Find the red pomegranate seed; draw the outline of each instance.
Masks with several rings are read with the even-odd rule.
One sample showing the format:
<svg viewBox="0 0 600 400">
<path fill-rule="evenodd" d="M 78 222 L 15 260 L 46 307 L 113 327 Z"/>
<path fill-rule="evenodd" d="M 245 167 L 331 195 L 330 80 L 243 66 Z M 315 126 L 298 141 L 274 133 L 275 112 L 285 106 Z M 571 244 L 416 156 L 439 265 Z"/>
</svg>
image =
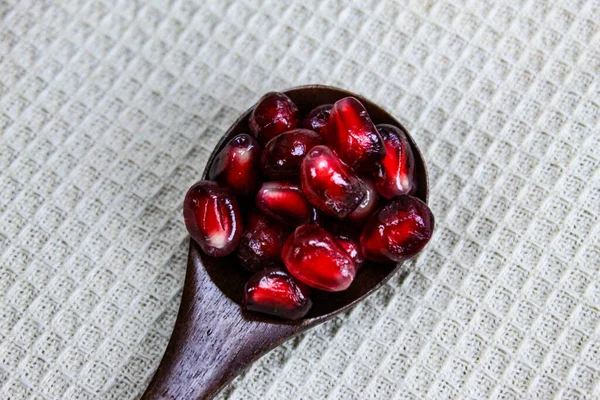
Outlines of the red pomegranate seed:
<svg viewBox="0 0 600 400">
<path fill-rule="evenodd" d="M 256 198 L 256 202 L 257 206 L 263 213 L 284 223 L 295 226 L 310 222 L 315 217 L 315 212 L 314 208 L 308 201 L 302 192 L 299 185 L 285 182 L 265 182 L 258 192 Z"/>
<path fill-rule="evenodd" d="M 337 242 L 347 253 L 353 260 L 355 264 L 357 272 L 361 268 L 365 261 L 360 245 L 359 241 L 347 235 L 339 234 L 334 236 Z"/>
<path fill-rule="evenodd" d="M 328 122 L 326 141 L 344 162 L 358 171 L 369 171 L 374 170 L 385 155 L 385 148 L 382 138 L 370 118 L 365 108 L 360 101 L 352 97 L 347 97 L 336 102 L 333 107 Z"/>
<path fill-rule="evenodd" d="M 357 208 L 366 195 L 366 190 L 365 186 L 352 169 L 345 164 L 326 146 L 319 145 L 314 147 L 306 156 L 301 165 L 301 178 L 302 190 L 309 201 L 316 207 L 327 214 L 341 219 L 345 217 Z"/>
<path fill-rule="evenodd" d="M 237 201 L 229 189 L 221 186 L 211 181 L 200 181 L 192 186 L 188 191 L 184 200 L 183 213 L 186 227 L 190 235 L 207 255 L 217 257 L 225 256 L 234 251 L 240 241 L 243 229 L 241 217 Z"/>
<path fill-rule="evenodd" d="M 263 151 L 261 161 L 262 170 L 271 180 L 297 179 L 299 176 L 300 166 L 307 152 L 317 145 L 323 143 L 323 138 L 315 132 L 307 129 L 296 129 L 283 133 L 275 137 L 268 142 Z"/>
<path fill-rule="evenodd" d="M 266 216 L 256 212 L 252 212 L 249 218 L 246 230 L 243 235 L 238 246 L 237 256 L 241 266 L 247 270 L 253 272 L 265 267 L 272 266 L 281 262 L 281 251 L 288 235 L 289 231 L 284 225 Z"/>
<path fill-rule="evenodd" d="M 302 124 L 304 128 L 312 130 L 318 133 L 324 137 L 326 137 L 327 133 L 327 127 L 328 121 L 333 105 L 331 104 L 324 104 L 313 109 L 309 113 L 304 119 Z"/>
<path fill-rule="evenodd" d="M 434 217 L 426 203 L 415 197 L 404 195 L 396 198 L 372 215 L 363 229 L 360 240 L 364 255 L 368 259 L 375 261 L 400 261 L 414 256 L 425 247 L 432 235 L 434 228 Z"/>
<path fill-rule="evenodd" d="M 294 277 L 308 285 L 317 289 L 333 292 L 344 290 L 350 286 L 356 274 L 356 265 L 351 257 L 332 235 L 317 225 L 311 224 L 299 226 L 287 240 L 282 251 L 282 258 L 287 269 Z"/>
<path fill-rule="evenodd" d="M 390 199 L 396 196 L 406 194 L 412 194 L 416 191 L 415 168 L 415 161 L 410 144 L 406 135 L 401 129 L 392 125 L 382 124 L 377 126 L 385 144 L 386 154 L 379 167 L 373 174 L 376 190 L 385 198 Z"/>
<path fill-rule="evenodd" d="M 309 288 L 302 283 L 296 280 L 281 268 L 271 268 L 258 272 L 249 279 L 246 284 L 243 303 L 246 310 L 258 312 L 276 316 L 281 318 L 293 320 L 301 318 L 306 315 L 312 305 L 309 295 Z"/>
<path fill-rule="evenodd" d="M 247 195 L 257 190 L 260 183 L 259 178 L 260 147 L 256 139 L 247 134 L 240 134 L 231 139 L 215 158 L 211 166 L 209 173 L 209 178 L 229 187 L 235 194 L 242 195 Z"/>
<path fill-rule="evenodd" d="M 263 143 L 284 132 L 293 129 L 298 125 L 299 119 L 299 112 L 297 107 L 289 97 L 282 93 L 275 92 L 271 92 L 266 94 L 261 98 L 251 114 L 249 120 L 249 126 L 251 131 L 257 138 L 261 138 Z"/>
<path fill-rule="evenodd" d="M 370 180 L 366 178 L 361 178 L 364 184 L 366 189 L 366 195 L 363 199 L 359 206 L 346 217 L 347 220 L 355 224 L 360 225 L 364 223 L 367 219 L 376 209 L 379 202 L 379 196 L 373 184 Z"/>
</svg>

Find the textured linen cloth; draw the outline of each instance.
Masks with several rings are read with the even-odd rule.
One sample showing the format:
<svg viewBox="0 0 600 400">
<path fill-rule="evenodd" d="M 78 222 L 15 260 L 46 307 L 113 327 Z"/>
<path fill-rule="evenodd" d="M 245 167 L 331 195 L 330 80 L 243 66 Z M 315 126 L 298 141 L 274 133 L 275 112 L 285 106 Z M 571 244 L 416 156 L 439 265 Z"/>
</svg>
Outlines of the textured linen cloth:
<svg viewBox="0 0 600 400">
<path fill-rule="evenodd" d="M 199 178 L 211 149 L 231 123 L 265 92 L 308 83 L 330 84 L 355 91 L 384 106 L 407 126 L 427 159 L 437 230 L 427 249 L 366 302 L 269 353 L 218 395 L 223 399 L 293 399 L 600 398 L 600 133 L 600 1 L 487 1 L 483 0 L 419 1 L 139 0 L 0 0 L 0 399 L 134 399 L 142 394 L 164 351 L 178 310 L 185 271 L 188 240 L 180 212 L 186 189 Z"/>
</svg>

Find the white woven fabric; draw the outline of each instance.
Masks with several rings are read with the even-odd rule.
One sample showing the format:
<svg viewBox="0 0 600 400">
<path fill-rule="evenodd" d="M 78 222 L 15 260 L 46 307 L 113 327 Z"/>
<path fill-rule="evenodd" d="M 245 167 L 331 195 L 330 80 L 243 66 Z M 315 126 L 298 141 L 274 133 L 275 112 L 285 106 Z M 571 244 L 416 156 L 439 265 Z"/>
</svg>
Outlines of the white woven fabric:
<svg viewBox="0 0 600 400">
<path fill-rule="evenodd" d="M 223 399 L 301 399 L 600 398 L 600 39 L 600 0 L 541 1 L 535 0 L 362 1 L 198 0 L 0 0 L 0 399 L 131 399 L 141 395 L 165 348 L 179 304 L 187 254 L 187 237 L 181 218 L 181 203 L 186 189 L 199 177 L 210 151 L 227 127 L 265 92 L 308 83 L 325 83 L 356 91 L 385 106 L 408 127 L 428 161 L 437 231 L 426 250 L 371 298 L 350 311 L 271 352 L 220 394 Z"/>
</svg>

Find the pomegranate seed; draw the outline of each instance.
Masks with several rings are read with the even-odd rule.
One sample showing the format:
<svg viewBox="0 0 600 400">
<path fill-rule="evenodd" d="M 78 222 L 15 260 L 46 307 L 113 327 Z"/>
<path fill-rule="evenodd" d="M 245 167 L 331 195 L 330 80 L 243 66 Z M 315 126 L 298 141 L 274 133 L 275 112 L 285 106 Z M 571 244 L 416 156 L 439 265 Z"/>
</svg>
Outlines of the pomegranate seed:
<svg viewBox="0 0 600 400">
<path fill-rule="evenodd" d="M 200 181 L 192 186 L 187 192 L 184 202 L 183 212 L 185 224 L 190 235 L 207 255 L 217 257 L 225 256 L 233 252 L 240 241 L 243 229 L 241 217 L 237 201 L 229 189 L 221 186 L 211 181 Z"/>
<path fill-rule="evenodd" d="M 422 250 L 431 237 L 434 227 L 434 217 L 426 203 L 415 197 L 404 195 L 395 198 L 392 202 L 383 207 L 370 217 L 362 232 L 360 241 L 365 257 L 374 261 L 400 261 L 412 257 Z"/>
<path fill-rule="evenodd" d="M 359 241 L 347 235 L 338 234 L 334 236 L 337 242 L 347 253 L 353 260 L 355 264 L 357 272 L 361 268 L 365 261 L 360 245 Z"/>
<path fill-rule="evenodd" d="M 370 171 L 375 169 L 378 163 L 385 155 L 385 147 L 382 138 L 370 118 L 365 108 L 360 101 L 352 97 L 347 97 L 336 102 L 333 107 L 328 122 L 326 141 L 344 162 L 358 171 Z"/>
<path fill-rule="evenodd" d="M 231 139 L 215 158 L 211 166 L 209 173 L 209 178 L 228 186 L 235 194 L 242 195 L 247 195 L 257 189 L 260 184 L 259 177 L 259 165 L 261 149 L 256 139 L 247 134 L 240 134 Z"/>
<path fill-rule="evenodd" d="M 299 175 L 300 165 L 306 154 L 310 150 L 315 146 L 323 143 L 323 138 L 313 131 L 306 129 L 296 129 L 283 133 L 275 137 L 268 142 L 262 154 L 261 164 L 263 171 L 272 180 L 297 179 Z"/>
<path fill-rule="evenodd" d="M 312 148 L 306 156 L 301 165 L 301 177 L 302 189 L 307 199 L 316 207 L 327 214 L 342 219 L 358 207 L 366 195 L 366 189 L 364 184 L 352 170 L 345 164 L 326 146 L 319 145 Z"/>
<path fill-rule="evenodd" d="M 410 144 L 406 135 L 402 130 L 392 125 L 382 124 L 377 126 L 385 144 L 386 154 L 379 167 L 373 174 L 376 190 L 385 198 L 390 199 L 396 196 L 406 194 L 412 194 L 416 191 L 415 168 L 415 161 Z"/>
<path fill-rule="evenodd" d="M 258 272 L 249 279 L 245 286 L 245 291 L 243 303 L 246 310 L 258 312 L 276 316 L 281 318 L 294 320 L 305 316 L 311 307 L 312 303 L 309 297 L 309 288 L 302 283 L 296 280 L 281 268 L 270 268 L 265 270 Z"/>
<path fill-rule="evenodd" d="M 265 182 L 258 192 L 256 198 L 256 203 L 261 212 L 284 223 L 295 226 L 310 222 L 316 214 L 314 208 L 308 201 L 302 192 L 299 185 L 285 182 Z"/>
<path fill-rule="evenodd" d="M 247 228 L 243 235 L 238 246 L 237 256 L 241 266 L 247 270 L 253 272 L 265 267 L 271 266 L 281 262 L 281 251 L 289 232 L 289 230 L 282 224 L 268 217 L 253 211 L 250 215 Z"/>
<path fill-rule="evenodd" d="M 318 133 L 324 137 L 326 137 L 327 133 L 327 127 L 328 121 L 333 105 L 331 104 L 326 104 L 317 107 L 310 111 L 308 115 L 304 119 L 302 124 L 304 128 L 312 130 Z"/>
<path fill-rule="evenodd" d="M 256 137 L 261 139 L 266 142 L 281 133 L 296 128 L 299 121 L 299 112 L 297 107 L 289 97 L 282 93 L 275 92 L 271 92 L 266 94 L 261 98 L 251 114 L 249 120 L 249 126 L 251 131 Z"/>
<path fill-rule="evenodd" d="M 363 224 L 372 213 L 376 210 L 379 200 L 379 196 L 373 184 L 369 179 L 363 178 L 362 180 L 365 186 L 366 190 L 366 195 L 356 209 L 349 214 L 346 219 L 351 222 L 359 225 Z"/>
<path fill-rule="evenodd" d="M 282 251 L 282 258 L 287 269 L 294 277 L 308 285 L 317 289 L 333 292 L 347 289 L 354 279 L 356 272 L 356 265 L 351 257 L 332 235 L 317 225 L 312 224 L 299 226 L 287 240 Z"/>
</svg>

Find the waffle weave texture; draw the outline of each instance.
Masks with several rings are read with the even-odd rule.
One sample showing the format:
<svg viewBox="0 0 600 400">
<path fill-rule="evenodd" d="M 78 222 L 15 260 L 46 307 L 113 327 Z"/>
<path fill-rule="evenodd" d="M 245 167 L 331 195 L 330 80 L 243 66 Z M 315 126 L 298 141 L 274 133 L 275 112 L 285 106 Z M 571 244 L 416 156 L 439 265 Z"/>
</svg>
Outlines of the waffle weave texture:
<svg viewBox="0 0 600 400">
<path fill-rule="evenodd" d="M 219 399 L 481 399 L 589 399 L 600 398 L 600 1 L 471 0 L 426 1 L 132 0 L 0 0 L 0 399 L 133 399 L 140 396 L 157 366 L 169 338 L 181 297 L 188 241 L 180 210 L 186 189 L 198 179 L 213 147 L 232 122 L 265 92 L 308 83 L 329 84 L 355 91 L 384 106 L 410 130 L 428 162 L 437 229 L 427 249 L 366 302 L 269 353 L 219 394 Z"/>
</svg>

